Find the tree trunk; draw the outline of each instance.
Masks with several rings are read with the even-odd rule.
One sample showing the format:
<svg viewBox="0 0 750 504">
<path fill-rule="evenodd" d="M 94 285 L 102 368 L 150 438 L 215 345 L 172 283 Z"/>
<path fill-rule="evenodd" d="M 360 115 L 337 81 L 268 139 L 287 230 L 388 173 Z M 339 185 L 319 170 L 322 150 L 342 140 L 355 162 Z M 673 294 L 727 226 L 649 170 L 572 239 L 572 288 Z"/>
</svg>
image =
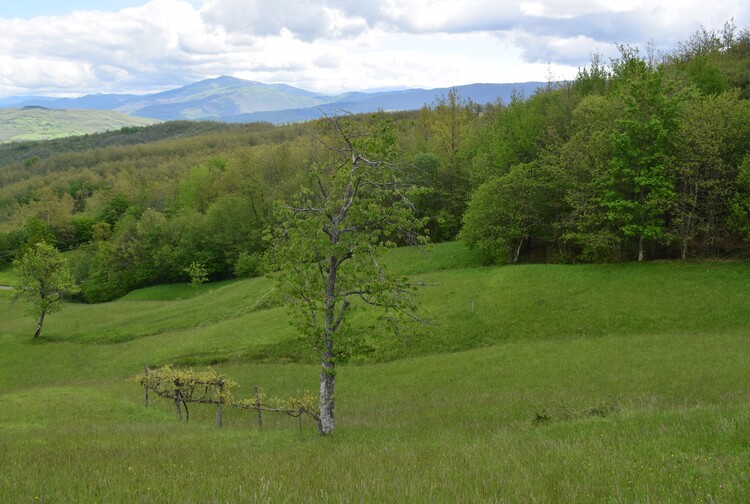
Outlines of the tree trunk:
<svg viewBox="0 0 750 504">
<path fill-rule="evenodd" d="M 331 256 L 328 271 L 324 323 L 324 329 L 325 333 L 322 352 L 322 366 L 320 378 L 320 392 L 319 405 L 320 409 L 319 430 L 319 435 L 327 435 L 332 433 L 334 428 L 334 397 L 335 369 L 333 345 L 333 339 L 336 325 L 334 321 L 335 305 L 335 291 L 339 261 L 337 257 Z M 338 235 L 333 234 L 330 241 L 335 244 L 338 240 Z"/>
<path fill-rule="evenodd" d="M 688 251 L 688 240 L 687 238 L 683 238 L 682 242 L 681 253 L 681 257 L 682 261 L 687 259 Z"/>
<path fill-rule="evenodd" d="M 38 323 L 35 333 L 34 338 L 36 340 L 38 340 L 42 331 L 43 324 L 45 316 L 45 311 L 42 311 Z"/>
<path fill-rule="evenodd" d="M 178 421 L 182 422 L 182 410 L 180 404 L 180 394 L 179 390 L 175 390 L 174 403 L 177 410 L 178 416 Z"/>
<path fill-rule="evenodd" d="M 522 247 L 525 239 L 525 235 L 523 235 L 520 239 L 516 248 L 515 254 L 512 263 L 517 263 L 519 259 Z"/>
<path fill-rule="evenodd" d="M 334 400 L 335 378 L 335 364 L 333 359 L 332 342 L 329 338 L 325 344 L 322 359 L 322 368 L 320 378 L 320 407 L 319 430 L 319 435 L 327 435 L 332 433 L 334 429 Z"/>
<path fill-rule="evenodd" d="M 644 258 L 644 239 L 643 235 L 639 235 L 638 256 L 638 262 L 642 262 Z"/>
</svg>

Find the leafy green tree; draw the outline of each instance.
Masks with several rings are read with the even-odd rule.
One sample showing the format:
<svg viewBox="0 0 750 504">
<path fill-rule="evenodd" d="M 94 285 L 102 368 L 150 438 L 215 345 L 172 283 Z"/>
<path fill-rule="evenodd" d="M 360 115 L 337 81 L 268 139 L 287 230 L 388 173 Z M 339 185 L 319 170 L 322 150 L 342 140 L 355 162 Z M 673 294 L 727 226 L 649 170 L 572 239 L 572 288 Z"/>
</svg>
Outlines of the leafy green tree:
<svg viewBox="0 0 750 504">
<path fill-rule="evenodd" d="M 646 242 L 662 242 L 667 240 L 665 218 L 676 199 L 674 174 L 672 169 L 678 129 L 678 110 L 680 99 L 666 89 L 661 70 L 638 56 L 636 51 L 621 47 L 622 58 L 614 64 L 614 74 L 618 87 L 617 97 L 624 102 L 624 114 L 616 121 L 617 129 L 612 136 L 612 157 L 609 164 L 609 179 L 604 201 L 608 217 L 619 229 L 623 236 L 637 239 L 637 257 L 639 261 L 644 259 Z"/>
<path fill-rule="evenodd" d="M 440 159 L 431 153 L 419 152 L 413 157 L 410 167 L 409 179 L 428 189 L 414 197 L 413 201 L 417 215 L 427 218 L 426 230 L 432 242 L 440 242 L 444 237 L 443 229 L 452 229 L 456 227 L 455 222 L 460 216 L 454 212 L 448 217 L 445 202 L 441 196 L 440 167 Z M 446 216 L 449 221 L 446 227 Z"/>
<path fill-rule="evenodd" d="M 213 159 L 208 163 L 196 166 L 180 181 L 178 201 L 181 208 L 188 208 L 197 210 L 201 212 L 205 212 L 211 202 L 216 198 L 217 194 L 214 181 L 217 176 L 217 172 L 221 172 L 224 168 L 224 162 L 220 159 Z"/>
<path fill-rule="evenodd" d="M 248 277 L 254 277 L 259 275 L 263 272 L 261 266 L 262 260 L 262 254 L 256 252 L 256 253 L 241 252 L 238 257 L 234 267 L 234 275 L 239 278 Z"/>
<path fill-rule="evenodd" d="M 470 100 L 462 99 L 456 88 L 451 88 L 446 96 L 437 98 L 431 107 L 433 119 L 431 125 L 433 141 L 438 146 L 438 151 L 450 160 L 456 156 L 470 131 L 472 123 L 477 114 L 477 106 Z"/>
<path fill-rule="evenodd" d="M 101 211 L 100 220 L 107 222 L 110 226 L 114 226 L 126 213 L 130 205 L 129 201 L 122 195 L 116 195 L 104 203 L 105 207 Z"/>
<path fill-rule="evenodd" d="M 702 95 L 718 95 L 735 88 L 743 99 L 750 97 L 750 70 L 747 64 L 747 59 L 750 54 L 750 31 L 746 28 L 740 31 L 730 19 L 720 30 L 701 28 L 690 36 L 686 41 L 678 43 L 675 51 L 669 55 L 669 72 L 676 74 L 675 78 L 692 84 Z"/>
<path fill-rule="evenodd" d="M 401 182 L 401 171 L 393 161 L 394 134 L 390 122 L 358 125 L 341 118 L 331 118 L 326 123 L 328 135 L 320 140 L 328 146 L 328 158 L 310 168 L 310 184 L 300 192 L 290 205 L 277 205 L 275 213 L 276 222 L 268 230 L 270 266 L 278 271 L 279 286 L 289 299 L 296 325 L 308 338 L 321 359 L 319 433 L 325 436 L 334 430 L 335 367 L 337 359 L 346 351 L 342 342 L 354 337 L 347 323 L 348 315 L 356 304 L 361 303 L 383 307 L 385 321 L 394 322 L 399 314 L 414 314 L 417 308 L 414 297 L 415 286 L 389 273 L 378 258 L 385 249 L 395 246 L 396 240 L 421 241 L 422 220 L 415 218 L 410 198 L 413 191 Z"/>
<path fill-rule="evenodd" d="M 603 57 L 600 53 L 596 52 L 591 55 L 591 60 L 590 65 L 579 70 L 573 85 L 573 90 L 583 96 L 596 95 L 602 96 L 606 94 L 607 89 L 610 76 L 609 70 L 603 61 Z"/>
<path fill-rule="evenodd" d="M 491 165 L 484 169 L 487 176 L 495 176 L 507 174 L 513 166 L 535 160 L 540 154 L 544 146 L 547 126 L 547 110 L 553 96 L 552 92 L 541 92 L 528 99 L 521 95 L 514 94 L 509 104 L 496 115 L 494 123 L 489 127 L 493 130 L 485 140 L 484 149 L 489 150 L 486 161 Z"/>
<path fill-rule="evenodd" d="M 17 229 L 10 232 L 0 232 L 0 269 L 10 264 L 11 260 L 25 244 L 27 236 L 25 229 Z"/>
<path fill-rule="evenodd" d="M 41 242 L 45 242 L 54 245 L 56 244 L 56 239 L 49 226 L 42 220 L 36 217 L 32 217 L 25 223 L 24 228 L 27 234 L 26 245 L 31 246 Z"/>
<path fill-rule="evenodd" d="M 746 239 L 750 239 L 750 153 L 743 160 L 740 166 L 736 181 L 736 191 L 731 200 L 731 209 L 730 224 L 733 229 L 741 233 Z"/>
<path fill-rule="evenodd" d="M 677 194 L 677 203 L 671 225 L 679 239 L 681 256 L 684 260 L 694 248 L 701 247 L 704 253 L 713 255 L 717 254 L 731 232 L 729 224 L 733 211 L 731 207 L 736 202 L 735 191 L 743 192 L 742 184 L 745 179 L 738 176 L 738 170 L 742 164 L 743 156 L 749 151 L 750 135 L 750 123 L 746 120 L 750 113 L 750 102 L 740 99 L 738 90 L 734 90 L 718 95 L 695 95 L 683 107 L 680 132 L 681 146 L 676 156 Z"/>
<path fill-rule="evenodd" d="M 554 245 L 555 237 L 554 223 L 563 210 L 558 206 L 562 203 L 561 190 L 562 186 L 553 169 L 541 162 L 516 165 L 508 174 L 490 179 L 473 194 L 464 217 L 464 225 L 459 236 L 471 247 L 480 250 L 487 258 L 497 263 L 518 262 L 523 251 L 531 249 L 532 239 L 542 246 Z"/>
<path fill-rule="evenodd" d="M 242 252 L 252 253 L 261 251 L 265 245 L 263 241 L 263 231 L 267 225 L 265 213 L 259 216 L 254 207 L 251 197 L 238 194 L 230 194 L 219 198 L 210 205 L 206 213 L 203 235 L 211 238 L 205 244 L 204 250 L 213 257 L 216 264 L 224 271 L 233 268 Z"/>
<path fill-rule="evenodd" d="M 75 282 L 64 257 L 54 246 L 42 241 L 31 246 L 13 262 L 17 277 L 13 301 L 21 300 L 29 303 L 28 315 L 38 319 L 37 327 L 34 336 L 35 340 L 40 338 L 46 314 L 58 311 L 62 308 L 62 300 L 64 296 L 76 293 L 79 289 Z"/>
<path fill-rule="evenodd" d="M 468 146 L 475 129 L 475 122 L 478 116 L 478 106 L 470 100 L 462 99 L 455 87 L 445 96 L 438 97 L 429 107 L 425 107 L 419 117 L 419 127 L 422 131 L 424 139 L 414 157 L 414 180 L 428 184 L 431 189 L 429 193 L 423 195 L 417 203 L 420 210 L 427 210 L 432 218 L 428 230 L 432 241 L 453 240 L 460 229 L 460 219 L 465 209 L 471 190 L 469 172 Z"/>
<path fill-rule="evenodd" d="M 62 248 L 68 247 L 74 240 L 75 231 L 72 221 L 72 215 L 74 204 L 73 198 L 67 193 L 59 196 L 48 186 L 39 190 L 35 196 L 35 199 L 24 206 L 23 211 L 28 217 L 23 220 L 37 219 L 42 221 L 48 228 L 55 238 L 55 243 Z"/>
<path fill-rule="evenodd" d="M 750 68 L 747 63 L 750 53 L 750 28 L 746 27 L 738 32 L 733 31 L 729 36 L 725 35 L 724 38 L 730 41 L 726 44 L 728 47 L 724 53 L 727 58 L 721 62 L 722 70 L 727 74 L 729 81 L 729 87 L 740 89 L 740 96 L 744 99 L 750 99 Z"/>
<path fill-rule="evenodd" d="M 611 100 L 596 94 L 592 94 L 582 99 L 572 114 L 573 136 L 559 149 L 559 163 L 568 169 L 564 172 L 566 181 L 564 198 L 571 211 L 564 221 L 562 239 L 567 255 L 589 262 L 616 260 L 620 259 L 619 251 L 622 237 L 607 215 L 607 209 L 604 205 L 612 147 L 611 140 L 615 119 L 620 112 Z"/>
<path fill-rule="evenodd" d="M 670 64 L 666 70 L 670 74 L 674 74 L 673 78 L 694 87 L 699 93 L 706 95 L 717 95 L 726 91 L 729 87 L 728 76 L 720 67 L 720 61 L 723 57 L 722 53 L 726 51 L 729 40 L 725 40 L 720 32 L 702 27 L 685 41 L 677 44 L 676 50 L 667 57 Z M 730 38 L 729 32 L 725 32 Z"/>
</svg>

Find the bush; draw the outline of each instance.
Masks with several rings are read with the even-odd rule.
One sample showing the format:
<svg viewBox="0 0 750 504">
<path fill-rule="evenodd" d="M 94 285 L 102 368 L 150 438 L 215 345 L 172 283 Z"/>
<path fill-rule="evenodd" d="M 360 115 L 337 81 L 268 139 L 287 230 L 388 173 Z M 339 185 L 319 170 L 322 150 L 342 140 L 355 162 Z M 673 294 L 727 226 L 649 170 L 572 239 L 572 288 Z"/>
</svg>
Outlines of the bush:
<svg viewBox="0 0 750 504">
<path fill-rule="evenodd" d="M 246 252 L 242 252 L 235 263 L 234 270 L 235 276 L 240 278 L 247 277 L 255 277 L 261 275 L 261 254 L 256 252 L 251 254 Z"/>
</svg>

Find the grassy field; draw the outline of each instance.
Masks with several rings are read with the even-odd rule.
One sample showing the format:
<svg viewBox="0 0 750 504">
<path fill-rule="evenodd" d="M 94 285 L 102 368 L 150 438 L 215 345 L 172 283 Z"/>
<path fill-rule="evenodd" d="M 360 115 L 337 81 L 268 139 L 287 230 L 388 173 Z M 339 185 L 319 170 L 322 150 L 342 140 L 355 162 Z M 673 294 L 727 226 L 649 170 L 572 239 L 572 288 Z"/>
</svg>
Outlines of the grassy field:
<svg viewBox="0 0 750 504">
<path fill-rule="evenodd" d="M 16 280 L 16 276 L 14 270 L 10 267 L 4 269 L 0 269 L 0 285 L 8 286 L 13 285 Z"/>
<path fill-rule="evenodd" d="M 47 140 L 76 135 L 81 135 L 120 129 L 126 126 L 143 126 L 159 122 L 151 119 L 129 116 L 115 111 L 59 109 L 33 108 L 26 109 L 12 108 L 0 109 L 0 143 L 19 141 Z"/>
<path fill-rule="evenodd" d="M 31 342 L 35 321 L 23 316 L 23 307 L 8 303 L 8 292 L 0 297 L 0 502 L 625 502 L 746 502 L 750 500 L 750 265 L 739 263 L 663 263 L 610 265 L 482 267 L 460 244 L 442 244 L 427 253 L 413 249 L 396 250 L 387 260 L 392 267 L 433 285 L 420 293 L 428 326 L 408 326 L 402 338 L 379 338 L 369 313 L 358 313 L 354 324 L 366 331 L 373 351 L 340 368 L 337 383 L 337 424 L 334 436 L 322 440 L 309 420 L 300 429 L 295 419 L 265 415 L 263 432 L 256 429 L 254 413 L 227 411 L 224 429 L 213 427 L 214 408 L 192 406 L 190 424 L 178 424 L 173 406 L 162 400 L 143 407 L 143 391 L 129 379 L 147 363 L 211 364 L 239 383 L 238 396 L 250 396 L 256 384 L 274 396 L 317 389 L 318 367 L 290 325 L 268 278 L 204 285 L 197 295 L 186 286 L 163 286 L 137 291 L 116 302 L 93 306 L 73 305 L 49 317 L 42 343 Z"/>
</svg>

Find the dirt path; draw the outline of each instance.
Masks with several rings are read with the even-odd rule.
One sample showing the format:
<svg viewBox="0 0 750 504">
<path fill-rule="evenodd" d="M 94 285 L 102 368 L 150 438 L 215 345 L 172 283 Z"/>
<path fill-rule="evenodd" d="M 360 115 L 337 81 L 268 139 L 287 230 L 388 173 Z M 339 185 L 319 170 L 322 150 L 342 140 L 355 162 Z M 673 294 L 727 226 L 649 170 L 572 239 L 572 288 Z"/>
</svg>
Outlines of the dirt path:
<svg viewBox="0 0 750 504">
<path fill-rule="evenodd" d="M 4 285 L 0 285 L 0 290 L 13 290 L 13 287 Z"/>
</svg>

